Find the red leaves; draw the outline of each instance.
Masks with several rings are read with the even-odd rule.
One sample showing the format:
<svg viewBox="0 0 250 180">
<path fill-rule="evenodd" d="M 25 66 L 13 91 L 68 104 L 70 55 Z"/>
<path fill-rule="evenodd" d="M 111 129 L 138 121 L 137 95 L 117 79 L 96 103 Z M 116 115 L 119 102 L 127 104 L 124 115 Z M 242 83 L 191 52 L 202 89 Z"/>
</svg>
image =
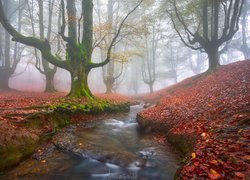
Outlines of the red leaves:
<svg viewBox="0 0 250 180">
<path fill-rule="evenodd" d="M 147 96 L 145 100 L 162 100 L 158 105 L 142 112 L 139 115 L 146 120 L 145 124 L 149 124 L 151 128 L 157 131 L 160 129 L 170 129 L 171 134 L 181 135 L 192 134 L 198 138 L 193 154 L 190 158 L 189 163 L 182 168 L 180 174 L 183 177 L 199 177 L 214 179 L 229 179 L 242 178 L 246 171 L 250 171 L 249 157 L 250 151 L 248 146 L 250 137 L 249 122 L 249 107 L 250 97 L 249 92 L 250 82 L 245 80 L 250 78 L 250 61 L 243 61 L 220 67 L 216 72 L 208 74 L 198 75 L 188 79 L 178 84 L 160 91 L 151 96 Z"/>
<path fill-rule="evenodd" d="M 212 160 L 209 162 L 212 166 L 213 165 L 218 167 L 219 166 L 219 162 L 216 160 Z"/>
<path fill-rule="evenodd" d="M 66 94 L 62 93 L 32 93 L 18 92 L 12 91 L 14 92 L 0 92 L 0 108 L 11 108 L 26 107 L 30 106 L 47 105 L 52 103 L 57 99 L 64 96 Z"/>
<path fill-rule="evenodd" d="M 240 178 L 245 179 L 246 177 L 246 175 L 240 172 L 235 172 L 235 175 Z"/>
<path fill-rule="evenodd" d="M 208 177 L 211 179 L 220 179 L 222 176 L 216 171 L 214 169 L 210 169 L 209 174 L 208 172 Z"/>
<path fill-rule="evenodd" d="M 166 137 L 162 135 L 156 135 L 152 137 L 154 138 L 153 139 L 159 143 L 162 144 L 164 144 L 166 140 Z"/>
<path fill-rule="evenodd" d="M 106 100 L 116 104 L 123 103 L 127 103 L 136 104 L 137 102 L 132 98 L 128 96 L 117 94 L 97 94 L 94 96 L 98 96 L 96 97 L 103 99 L 101 100 Z"/>
<path fill-rule="evenodd" d="M 59 100 L 63 98 L 64 101 L 68 101 L 74 103 L 86 103 L 87 99 L 86 98 L 78 99 L 74 99 L 67 97 L 63 97 L 67 94 L 58 92 L 54 93 L 32 93 L 18 92 L 15 91 L 11 92 L 0 92 L 0 121 L 5 120 L 5 116 L 11 114 L 11 120 L 17 121 L 21 121 L 25 118 L 22 118 L 26 116 L 29 114 L 38 112 L 37 108 L 31 109 L 26 107 L 52 105 L 58 103 L 58 99 Z M 109 101 L 115 104 L 124 103 L 130 103 L 132 104 L 137 102 L 132 98 L 127 96 L 126 96 L 115 94 L 98 94 L 97 97 L 101 99 Z M 88 115 L 83 115 L 82 120 L 93 118 Z M 80 119 L 80 117 L 74 117 L 73 115 L 72 119 L 76 121 Z M 44 120 L 44 117 L 41 117 L 42 120 Z"/>
</svg>

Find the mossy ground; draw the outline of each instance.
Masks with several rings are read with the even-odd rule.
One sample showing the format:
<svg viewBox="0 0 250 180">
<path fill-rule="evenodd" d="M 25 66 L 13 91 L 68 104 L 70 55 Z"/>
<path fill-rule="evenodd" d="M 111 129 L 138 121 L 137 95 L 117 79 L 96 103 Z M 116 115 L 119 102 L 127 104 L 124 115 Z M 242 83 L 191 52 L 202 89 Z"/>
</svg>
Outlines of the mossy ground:
<svg viewBox="0 0 250 180">
<path fill-rule="evenodd" d="M 19 164 L 22 160 L 34 153 L 35 150 L 44 143 L 50 141 L 52 136 L 59 130 L 64 127 L 72 123 L 75 123 L 77 118 L 77 123 L 86 120 L 91 120 L 95 119 L 100 115 L 106 113 L 125 112 L 129 111 L 130 104 L 127 102 L 120 103 L 110 102 L 106 100 L 99 100 L 83 101 L 75 99 L 63 98 L 54 103 L 47 106 L 38 113 L 37 112 L 27 117 L 21 121 L 12 121 L 11 126 L 18 128 L 24 129 L 26 131 L 39 137 L 39 141 L 35 141 L 29 138 L 28 136 L 22 139 L 17 140 L 19 141 L 23 141 L 22 144 L 9 141 L 5 146 L 0 149 L 0 171 L 0 175 L 10 168 L 14 166 Z M 2 136 L 5 136 L 4 131 Z"/>
</svg>

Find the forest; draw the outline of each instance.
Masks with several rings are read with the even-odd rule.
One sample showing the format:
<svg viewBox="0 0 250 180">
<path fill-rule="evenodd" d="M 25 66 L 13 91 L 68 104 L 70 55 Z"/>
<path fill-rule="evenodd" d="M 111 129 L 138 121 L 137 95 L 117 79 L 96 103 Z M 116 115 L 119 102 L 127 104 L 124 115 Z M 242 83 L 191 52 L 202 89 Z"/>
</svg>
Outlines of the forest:
<svg viewBox="0 0 250 180">
<path fill-rule="evenodd" d="M 169 180 L 174 179 L 234 179 L 245 180 L 250 178 L 250 47 L 250 0 L 244 0 L 105 0 L 0 0 L 0 175 L 0 179 L 86 179 L 90 180 L 121 179 Z"/>
</svg>

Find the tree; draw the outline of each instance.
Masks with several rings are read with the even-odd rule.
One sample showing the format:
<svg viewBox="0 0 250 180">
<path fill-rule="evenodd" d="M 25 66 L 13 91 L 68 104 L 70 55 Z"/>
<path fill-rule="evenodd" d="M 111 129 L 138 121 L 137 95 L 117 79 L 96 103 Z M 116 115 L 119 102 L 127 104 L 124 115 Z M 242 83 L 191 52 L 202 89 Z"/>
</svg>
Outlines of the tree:
<svg viewBox="0 0 250 180">
<path fill-rule="evenodd" d="M 220 65 L 219 61 L 218 52 L 219 49 L 223 43 L 231 39 L 236 32 L 238 31 L 239 27 L 238 23 L 244 2 L 244 0 L 228 0 L 224 1 L 212 0 L 200 0 L 198 1 L 190 0 L 186 2 L 177 3 L 177 0 L 171 0 L 171 7 L 174 11 L 168 10 L 168 14 L 169 14 L 174 28 L 185 45 L 195 50 L 200 50 L 204 51 L 208 54 L 209 64 L 209 70 L 213 70 Z M 180 12 L 179 8 L 183 8 L 183 13 Z M 189 12 L 191 9 L 191 13 Z"/>
<path fill-rule="evenodd" d="M 120 44 L 115 44 L 112 49 L 112 53 L 110 62 L 106 65 L 102 67 L 103 81 L 106 88 L 106 93 L 110 93 L 114 92 L 118 89 L 120 84 L 123 80 L 125 73 L 126 66 L 130 57 L 137 55 L 137 53 L 128 50 L 127 45 L 132 46 L 131 42 L 135 42 L 134 37 L 137 36 L 138 32 L 142 32 L 134 25 L 134 19 L 132 14 L 124 26 L 123 31 L 120 35 L 119 40 L 117 40 Z M 113 34 L 116 34 L 119 23 L 119 19 L 121 18 L 120 14 L 125 12 L 125 8 L 127 11 L 128 6 L 131 7 L 126 0 L 125 2 L 111 0 L 106 4 L 107 8 L 101 8 L 101 4 L 99 0 L 97 0 L 97 4 L 96 13 L 97 13 L 100 26 L 97 26 L 96 29 L 100 29 L 102 31 L 96 30 L 94 35 L 96 44 L 100 50 L 101 60 L 105 59 L 105 54 L 112 39 Z M 107 19 L 105 15 L 102 19 L 102 13 L 105 9 L 107 12 Z M 101 39 L 105 40 L 101 43 L 99 43 L 100 38 Z"/>
<path fill-rule="evenodd" d="M 18 43 L 15 43 L 14 47 L 14 51 L 13 58 L 11 58 L 11 49 L 10 34 L 1 27 L 0 28 L 0 89 L 9 89 L 8 84 L 9 78 L 13 75 L 18 64 L 21 58 L 22 50 L 25 48 L 21 47 Z M 13 16 L 17 14 L 17 31 L 20 32 L 21 30 L 21 19 L 23 14 L 23 10 L 24 10 L 27 3 L 27 0 L 20 0 L 15 4 L 14 2 L 10 1 L 5 1 L 3 5 L 5 10 L 8 12 L 7 15 L 9 18 L 9 22 Z M 5 42 L 4 43 L 4 44 L 1 43 Z M 14 11 L 13 9 L 14 6 Z M 3 39 L 4 36 L 4 41 Z M 20 74 L 19 72 L 18 75 Z"/>
<path fill-rule="evenodd" d="M 110 62 L 106 65 L 102 67 L 103 79 L 103 81 L 106 87 L 106 92 L 107 94 L 111 93 L 116 90 L 114 88 L 116 80 L 122 75 L 123 69 L 123 62 L 121 62 L 121 65 L 120 72 L 116 72 L 118 71 L 117 65 L 118 65 L 115 60 L 116 53 L 116 46 L 114 45 L 112 50 L 113 52 L 113 54 Z M 113 31 L 116 32 L 117 25 L 117 21 L 114 21 L 114 14 L 116 14 L 117 16 L 115 20 L 117 20 L 118 19 L 119 5 L 120 2 L 116 2 L 118 3 L 116 12 L 114 12 L 114 7 L 115 3 L 113 0 L 109 0 L 107 6 L 107 22 L 103 24 L 106 26 L 106 31 L 107 31 L 104 37 L 106 36 L 104 43 L 102 47 L 100 47 L 101 54 L 101 58 L 104 59 L 104 52 L 108 47 L 108 43 L 109 45 L 112 40 L 112 35 Z M 101 22 L 101 18 L 100 7 L 98 7 L 98 12 L 99 22 Z M 101 27 L 101 28 L 105 29 L 105 27 Z M 99 5 L 99 0 L 98 3 Z"/>
<path fill-rule="evenodd" d="M 141 71 L 140 68 L 142 65 L 140 59 L 137 58 L 133 60 L 132 60 L 131 64 L 132 63 L 129 75 L 128 89 L 128 93 L 130 93 L 130 90 L 134 91 L 135 96 L 136 95 L 138 94 L 139 86 L 140 75 L 141 74 L 137 73 Z"/>
<path fill-rule="evenodd" d="M 62 38 L 66 44 L 66 57 L 64 61 L 59 55 L 53 55 L 50 44 L 47 39 L 39 39 L 32 36 L 25 36 L 15 30 L 15 29 L 9 22 L 5 15 L 4 10 L 2 5 L 2 1 L 0 1 L 0 21 L 6 30 L 13 36 L 13 40 L 39 49 L 44 59 L 56 66 L 64 69 L 69 71 L 71 75 L 71 90 L 69 96 L 78 98 L 82 97 L 86 97 L 93 100 L 93 96 L 88 86 L 88 80 L 87 82 L 88 75 L 91 69 L 103 66 L 107 64 L 110 60 L 112 52 L 112 48 L 116 42 L 124 23 L 131 13 L 135 11 L 144 0 L 140 0 L 138 4 L 127 14 L 121 22 L 118 28 L 117 32 L 113 37 L 108 49 L 106 58 L 103 62 L 97 63 L 92 62 L 93 42 L 93 0 L 82 0 L 81 3 L 82 10 L 81 12 L 81 16 L 77 22 L 77 17 L 76 0 L 66 0 L 67 4 L 66 9 L 68 18 L 66 19 L 65 11 L 65 7 L 64 0 L 61 0 L 62 16 L 62 24 L 60 34 Z M 67 24 L 68 30 L 68 35 L 65 35 L 65 30 Z M 83 24 L 81 19 L 84 19 Z"/>
<path fill-rule="evenodd" d="M 250 57 L 250 47 L 248 38 L 247 33 L 249 28 L 249 24 L 247 22 L 248 16 L 250 5 L 249 1 L 246 1 L 243 7 L 242 20 L 241 22 L 242 26 L 241 33 L 242 31 L 242 44 L 240 48 L 240 49 L 244 55 L 245 59 L 249 59 Z"/>
<path fill-rule="evenodd" d="M 146 46 L 145 49 L 145 59 L 143 60 L 142 67 L 142 73 L 143 81 L 149 86 L 150 92 L 151 93 L 153 93 L 153 88 L 156 78 L 156 70 L 155 72 L 156 66 L 156 54 L 157 46 L 159 39 L 156 39 L 156 30 L 155 25 L 152 25 L 152 38 L 147 32 L 145 35 Z"/>
<path fill-rule="evenodd" d="M 46 92 L 55 91 L 54 84 L 53 79 L 54 81 L 54 76 L 56 72 L 57 69 L 55 65 L 52 69 L 50 66 L 47 60 L 43 58 L 42 59 L 42 64 L 43 70 L 37 65 L 40 63 L 36 63 L 36 67 L 39 71 L 41 73 L 45 75 L 46 79 L 46 88 L 45 90 Z M 41 39 L 45 39 L 44 25 L 43 23 L 44 19 L 43 12 L 44 10 L 43 1 L 39 0 L 37 0 L 39 8 L 39 25 L 40 37 Z M 53 11 L 54 1 L 56 0 L 49 0 L 49 5 L 48 26 L 47 35 L 47 39 L 50 43 L 51 35 L 51 28 Z M 38 62 L 41 59 L 37 59 Z"/>
<path fill-rule="evenodd" d="M 145 13 L 144 26 L 144 35 L 145 43 L 145 57 L 142 63 L 142 75 L 144 83 L 145 83 L 149 86 L 150 92 L 151 93 L 153 93 L 154 89 L 154 84 L 156 80 L 156 68 L 157 52 L 159 44 L 160 41 L 163 40 L 163 34 L 162 30 L 160 26 L 161 22 L 156 20 L 157 18 L 157 14 L 151 15 L 146 15 Z"/>
</svg>

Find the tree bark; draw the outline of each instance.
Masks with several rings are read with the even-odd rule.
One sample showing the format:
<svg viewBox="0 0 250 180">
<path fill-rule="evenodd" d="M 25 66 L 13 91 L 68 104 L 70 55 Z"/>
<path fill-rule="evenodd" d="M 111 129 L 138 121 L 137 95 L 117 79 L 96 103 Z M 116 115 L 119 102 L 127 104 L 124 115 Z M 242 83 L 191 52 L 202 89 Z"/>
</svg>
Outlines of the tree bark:
<svg viewBox="0 0 250 180">
<path fill-rule="evenodd" d="M 240 49 L 242 52 L 245 58 L 245 59 L 249 59 L 250 57 L 250 47 L 248 46 L 247 39 L 247 15 L 248 15 L 247 13 L 248 1 L 246 1 L 243 8 L 242 19 L 241 24 L 242 22 L 242 45 Z"/>
<path fill-rule="evenodd" d="M 51 72 L 46 73 L 46 87 L 45 92 L 55 92 L 56 91 L 54 87 L 54 72 L 49 71 Z"/>
<path fill-rule="evenodd" d="M 154 92 L 153 87 L 153 83 L 151 83 L 149 84 L 150 92 L 151 93 L 153 93 Z"/>
<path fill-rule="evenodd" d="M 220 66 L 218 52 L 218 48 L 210 48 L 206 50 L 206 51 L 208 55 L 209 66 L 208 71 L 212 71 L 216 69 L 216 68 Z"/>
<path fill-rule="evenodd" d="M 8 90 L 9 89 L 8 82 L 11 75 L 11 71 L 10 54 L 10 33 L 9 35 L 8 31 L 3 32 L 5 33 L 4 38 L 5 36 L 4 47 L 4 55 L 3 60 L 2 67 L 0 67 L 0 89 L 4 90 Z M 9 3 L 7 0 L 4 4 L 5 12 L 6 10 L 8 14 L 9 12 Z"/>
<path fill-rule="evenodd" d="M 45 93 L 46 92 L 54 92 L 55 90 L 53 81 L 54 77 L 55 72 L 56 74 L 56 69 L 52 68 L 50 68 L 49 63 L 46 59 L 42 58 L 42 63 L 44 71 L 39 70 L 45 75 L 46 83 Z M 44 10 L 43 6 L 43 2 L 39 0 L 38 0 L 39 10 L 39 29 L 40 37 L 43 41 L 45 37 L 44 27 L 43 23 L 44 19 L 43 10 Z M 54 9 L 51 7 L 50 7 L 49 12 L 49 18 L 48 31 L 47 36 L 49 42 L 50 39 L 51 29 L 50 22 L 51 24 L 52 12 L 50 12 Z M 49 2 L 50 4 L 49 6 L 52 6 L 51 2 Z"/>
<path fill-rule="evenodd" d="M 112 92 L 112 86 L 106 84 L 106 92 L 104 93 L 108 94 L 111 94 Z"/>
<path fill-rule="evenodd" d="M 4 67 L 0 67 L 0 90 L 7 90 L 9 89 L 8 82 L 10 75 L 11 77 L 10 70 L 11 69 Z"/>
<path fill-rule="evenodd" d="M 71 90 L 68 96 L 75 98 L 86 97 L 89 99 L 93 99 L 94 97 L 89 88 L 88 83 L 88 75 L 90 71 L 90 70 L 87 69 L 83 67 L 82 66 L 81 71 L 76 72 L 72 72 L 71 75 Z"/>
</svg>

